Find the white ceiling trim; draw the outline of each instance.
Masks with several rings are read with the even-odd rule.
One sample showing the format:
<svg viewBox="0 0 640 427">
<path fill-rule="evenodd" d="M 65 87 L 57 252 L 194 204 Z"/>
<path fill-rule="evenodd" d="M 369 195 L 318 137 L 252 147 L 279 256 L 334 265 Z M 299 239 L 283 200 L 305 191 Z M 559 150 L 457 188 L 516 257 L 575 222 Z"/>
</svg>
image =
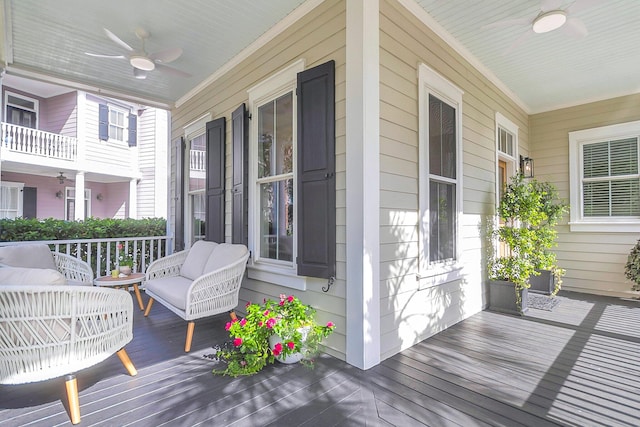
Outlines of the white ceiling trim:
<svg viewBox="0 0 640 427">
<path fill-rule="evenodd" d="M 13 34 L 13 31 L 11 15 L 11 9 L 8 4 L 5 0 L 0 0 L 0 22 L 4 24 L 5 31 L 0 32 L 0 38 L 3 38 L 3 34 L 6 38 L 3 41 L 2 51 L 0 51 L 0 58 L 4 58 L 5 62 L 4 67 L 13 62 L 13 52 L 11 35 Z"/>
<path fill-rule="evenodd" d="M 257 51 L 300 19 L 319 5 L 325 0 L 308 0 L 293 11 L 258 38 L 250 45 L 208 77 L 181 98 L 176 101 L 175 107 L 178 108 L 218 79 Z"/>
<path fill-rule="evenodd" d="M 489 69 L 485 66 L 469 51 L 455 38 L 447 31 L 421 6 L 414 0 L 397 0 L 403 6 L 418 19 L 435 33 L 491 82 L 495 85 L 509 97 L 521 108 L 528 114 L 531 114 L 531 109 L 512 91 Z"/>
</svg>

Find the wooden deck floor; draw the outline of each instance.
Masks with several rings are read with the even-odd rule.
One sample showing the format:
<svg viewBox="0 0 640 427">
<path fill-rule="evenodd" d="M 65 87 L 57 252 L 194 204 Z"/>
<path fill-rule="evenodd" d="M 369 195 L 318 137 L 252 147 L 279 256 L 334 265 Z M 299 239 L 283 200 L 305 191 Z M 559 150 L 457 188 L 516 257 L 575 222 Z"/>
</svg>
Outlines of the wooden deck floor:
<svg viewBox="0 0 640 427">
<path fill-rule="evenodd" d="M 79 374 L 82 426 L 227 426 L 290 426 L 373 425 L 390 426 L 640 426 L 640 302 L 577 294 L 564 294 L 558 306 L 551 312 L 533 309 L 523 318 L 485 311 L 385 361 L 377 367 L 363 372 L 329 356 L 321 356 L 314 371 L 298 365 L 272 365 L 256 376 L 236 379 L 215 376 L 209 373 L 214 363 L 203 355 L 211 353 L 211 345 L 225 341 L 225 315 L 197 323 L 192 352 L 186 355 L 182 350 L 186 325 L 157 303 L 148 319 L 136 312 L 134 339 L 126 348 L 139 373 L 136 377 L 129 377 L 116 356 Z M 62 379 L 28 385 L 0 387 L 0 426 L 41 426 L 70 425 L 65 406 Z"/>
</svg>

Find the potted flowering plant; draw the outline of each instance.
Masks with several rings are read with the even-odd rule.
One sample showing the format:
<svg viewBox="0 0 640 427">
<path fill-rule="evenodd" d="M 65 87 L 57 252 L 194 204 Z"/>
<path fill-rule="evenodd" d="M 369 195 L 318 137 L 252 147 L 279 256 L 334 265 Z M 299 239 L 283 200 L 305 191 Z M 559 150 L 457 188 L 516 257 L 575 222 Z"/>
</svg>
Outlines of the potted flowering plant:
<svg viewBox="0 0 640 427">
<path fill-rule="evenodd" d="M 316 324 L 314 308 L 304 304 L 296 297 L 282 294 L 279 301 L 266 300 L 261 304 L 246 304 L 247 313 L 245 317 L 228 322 L 225 327 L 230 334 L 231 342 L 215 353 L 215 359 L 226 362 L 226 369 L 214 369 L 213 373 L 236 377 L 242 375 L 249 375 L 257 373 L 269 363 L 273 363 L 276 359 L 285 363 L 300 362 L 308 366 L 313 365 L 313 358 L 319 350 L 320 342 L 334 331 L 335 325 L 330 321 L 324 326 Z"/>
<path fill-rule="evenodd" d="M 118 265 L 120 272 L 127 275 L 131 274 L 134 263 L 134 259 L 132 255 L 131 255 L 126 252 L 122 243 L 118 243 L 117 248 L 119 253 L 118 260 Z"/>
</svg>

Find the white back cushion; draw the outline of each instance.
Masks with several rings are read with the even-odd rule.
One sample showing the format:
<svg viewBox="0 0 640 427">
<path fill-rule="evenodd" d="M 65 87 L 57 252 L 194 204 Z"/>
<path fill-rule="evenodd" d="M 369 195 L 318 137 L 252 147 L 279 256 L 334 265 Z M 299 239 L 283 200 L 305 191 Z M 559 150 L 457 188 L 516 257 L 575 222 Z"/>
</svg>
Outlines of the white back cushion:
<svg viewBox="0 0 640 427">
<path fill-rule="evenodd" d="M 203 274 L 204 268 L 214 248 L 218 246 L 218 244 L 214 242 L 204 241 L 197 241 L 191 248 L 181 268 L 180 275 L 187 278 L 194 280 Z"/>
<path fill-rule="evenodd" d="M 203 273 L 208 273 L 229 265 L 241 258 L 246 254 L 248 250 L 247 247 L 241 244 L 237 244 L 221 243 L 214 249 L 204 267 Z"/>
<path fill-rule="evenodd" d="M 0 247 L 0 264 L 15 267 L 50 269 L 56 270 L 57 268 L 52 254 L 48 246 L 44 244 L 23 244 L 25 245 L 9 246 Z"/>
<path fill-rule="evenodd" d="M 56 270 L 52 269 L 13 267 L 4 267 L 0 269 L 0 285 L 66 285 L 67 283 L 65 276 Z"/>
</svg>

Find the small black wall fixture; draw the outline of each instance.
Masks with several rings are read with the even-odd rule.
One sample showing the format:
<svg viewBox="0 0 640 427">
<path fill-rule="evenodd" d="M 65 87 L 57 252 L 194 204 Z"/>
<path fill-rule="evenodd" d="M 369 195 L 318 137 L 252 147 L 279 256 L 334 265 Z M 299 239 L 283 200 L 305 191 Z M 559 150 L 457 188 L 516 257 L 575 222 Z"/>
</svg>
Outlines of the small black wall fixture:
<svg viewBox="0 0 640 427">
<path fill-rule="evenodd" d="M 532 158 L 520 156 L 520 172 L 523 176 L 525 178 L 533 178 L 534 176 L 534 162 Z"/>
<path fill-rule="evenodd" d="M 63 193 L 60 189 L 55 195 L 57 199 L 58 197 L 60 200 L 63 196 Z"/>
</svg>

